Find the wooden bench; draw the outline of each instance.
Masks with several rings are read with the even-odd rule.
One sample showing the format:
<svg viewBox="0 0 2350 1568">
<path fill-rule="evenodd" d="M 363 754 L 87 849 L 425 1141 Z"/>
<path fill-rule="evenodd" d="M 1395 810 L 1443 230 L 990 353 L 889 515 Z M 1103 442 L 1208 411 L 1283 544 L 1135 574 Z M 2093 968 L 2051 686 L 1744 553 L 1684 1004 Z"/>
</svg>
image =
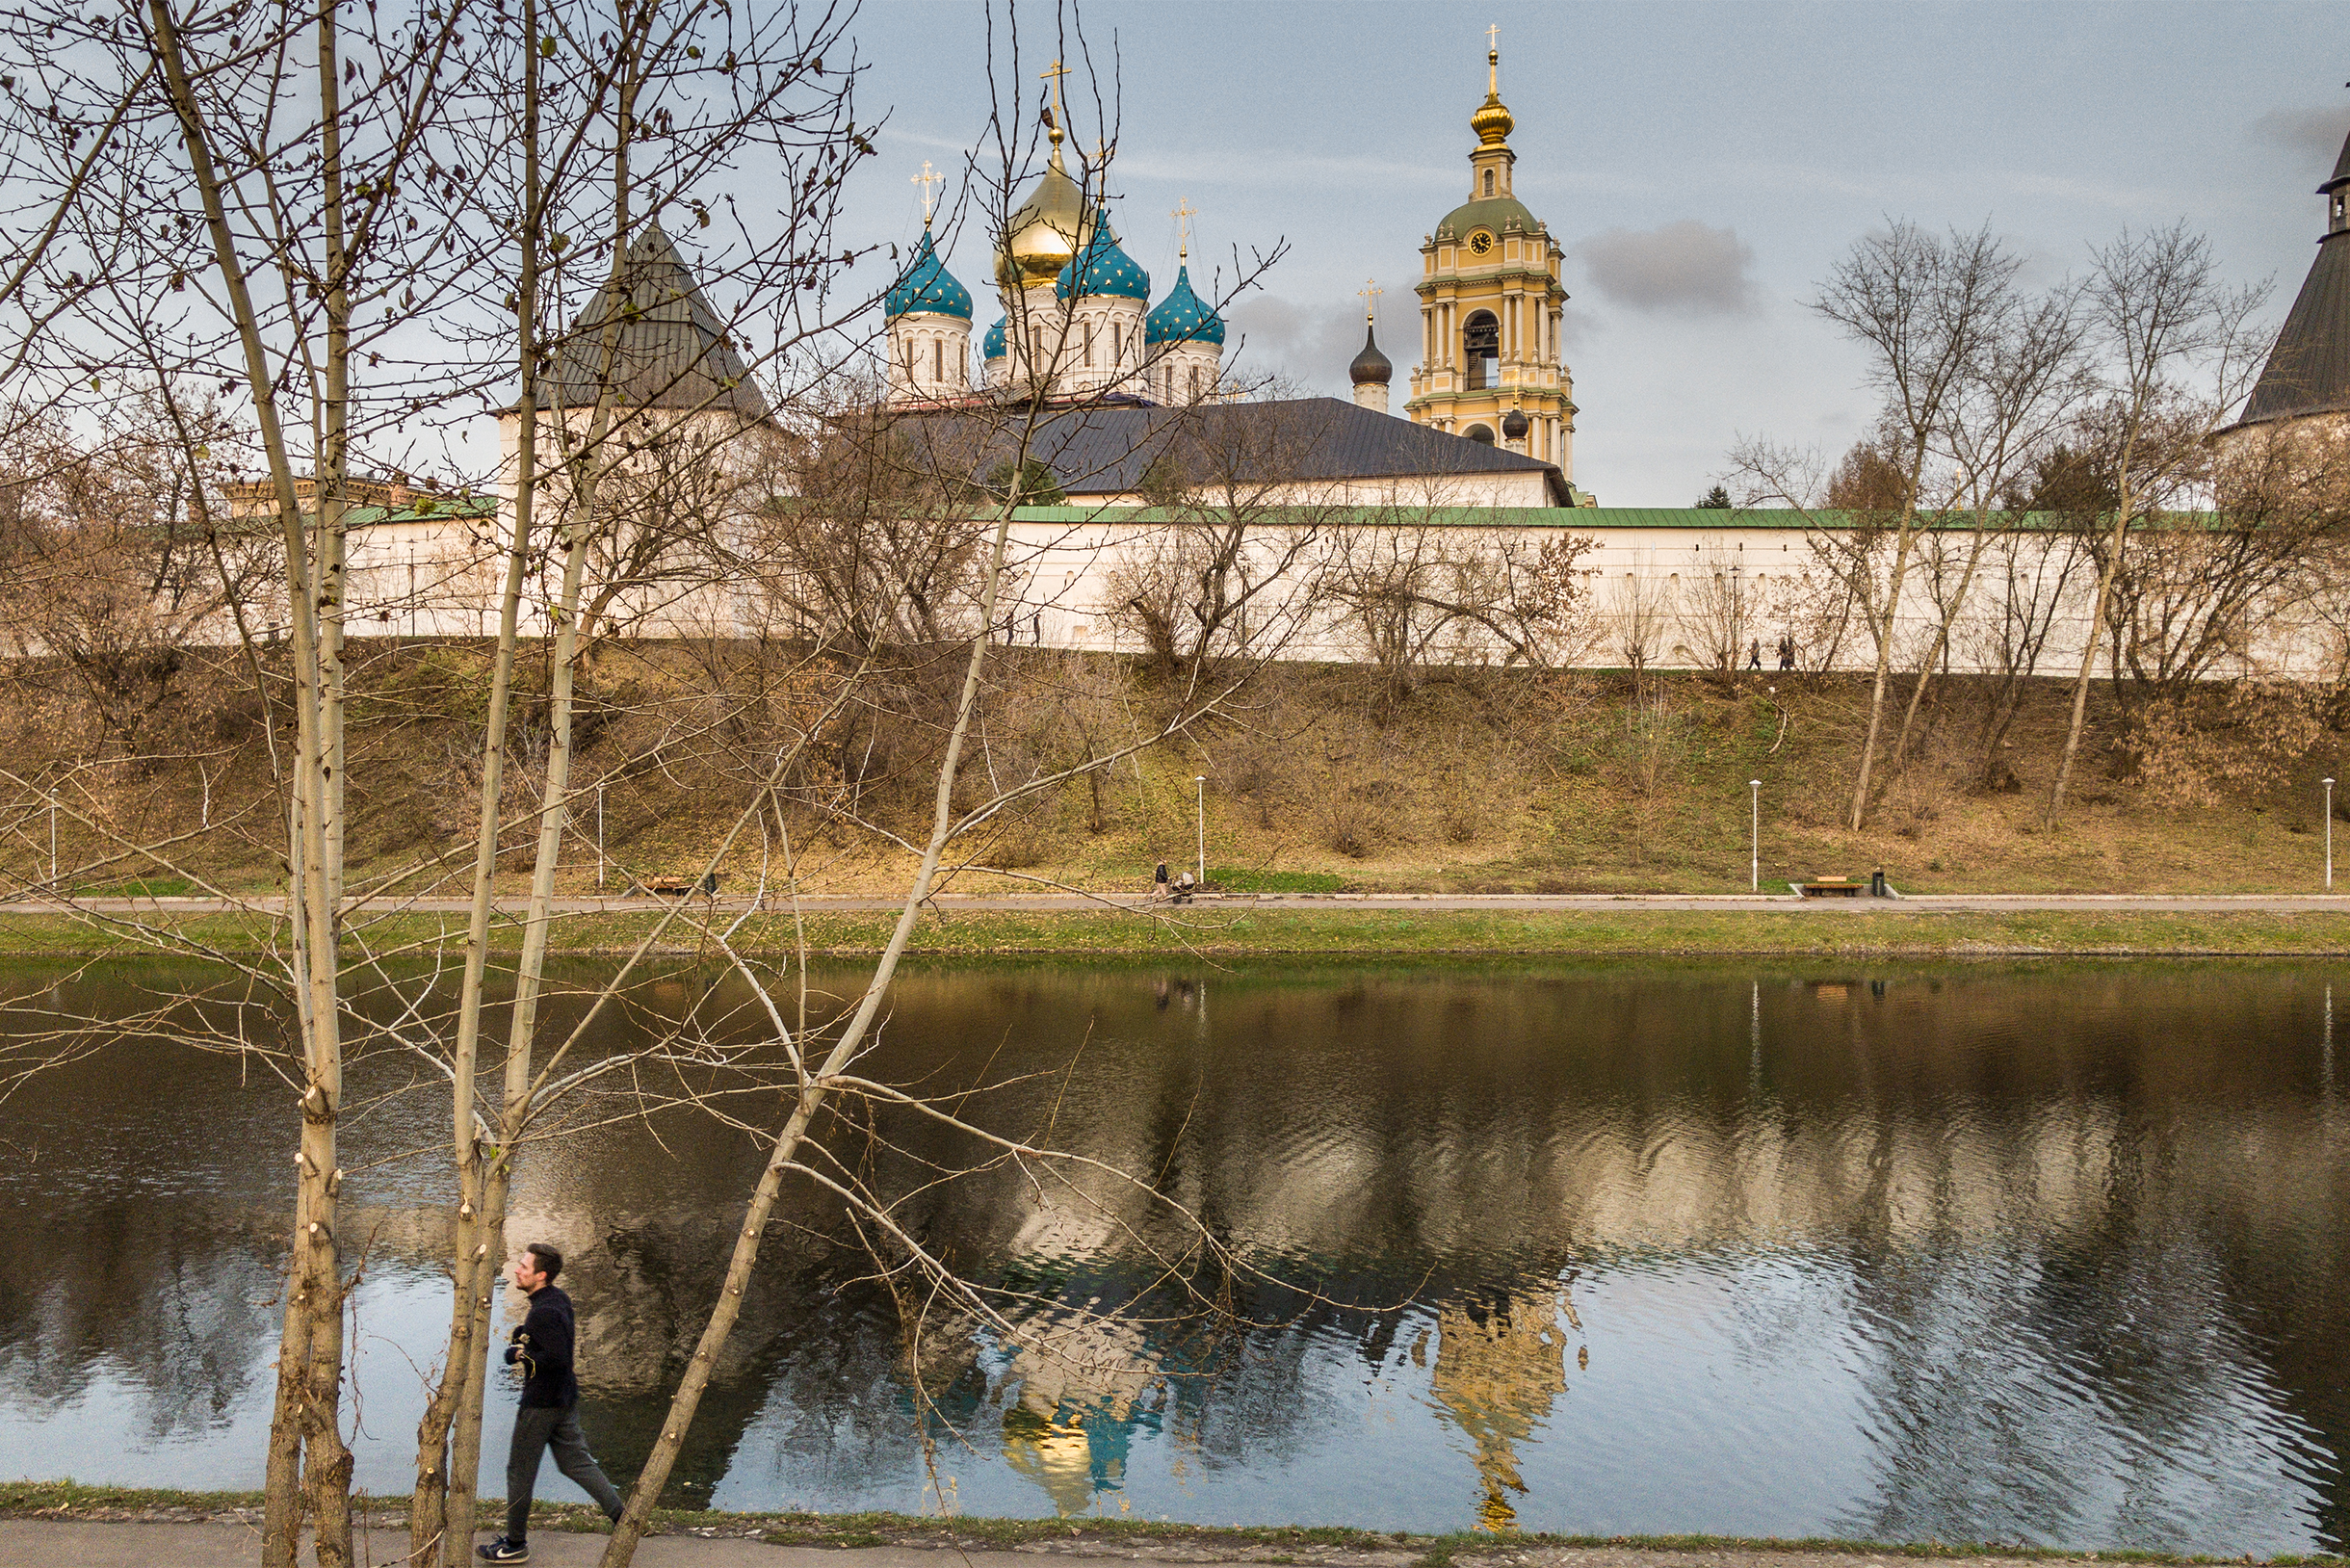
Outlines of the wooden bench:
<svg viewBox="0 0 2350 1568">
<path fill-rule="evenodd" d="M 1843 877 L 1820 877 L 1800 885 L 1803 897 L 1859 897 L 1867 888 L 1867 884 Z"/>
<path fill-rule="evenodd" d="M 639 883 L 640 890 L 647 895 L 665 897 L 684 897 L 697 892 L 714 896 L 718 890 L 719 878 L 716 873 L 700 877 L 671 875 L 647 878 Z"/>
</svg>

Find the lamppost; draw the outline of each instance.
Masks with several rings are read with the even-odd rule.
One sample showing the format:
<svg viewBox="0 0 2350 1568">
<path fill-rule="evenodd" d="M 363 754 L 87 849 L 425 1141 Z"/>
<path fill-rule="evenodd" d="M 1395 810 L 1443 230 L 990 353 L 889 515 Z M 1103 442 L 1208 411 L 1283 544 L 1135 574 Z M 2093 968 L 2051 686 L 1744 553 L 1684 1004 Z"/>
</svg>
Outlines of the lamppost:
<svg viewBox="0 0 2350 1568">
<path fill-rule="evenodd" d="M 1759 893 L 1759 798 L 1760 779 L 1750 780 L 1750 836 L 1751 855 L 1750 874 L 1752 890 Z"/>
<path fill-rule="evenodd" d="M 603 779 L 598 779 L 596 787 L 596 844 L 597 855 L 596 887 L 599 894 L 604 890 L 606 878 L 605 856 L 605 824 L 604 806 L 605 783 Z"/>
<path fill-rule="evenodd" d="M 1198 830 L 1197 882 L 1203 889 L 1205 881 L 1204 775 L 1195 775 L 1195 786 Z"/>
<path fill-rule="evenodd" d="M 2325 889 L 2330 892 L 2333 886 L 2332 823 L 2331 795 L 2336 780 L 2330 776 L 2322 780 L 2325 791 L 2325 831 L 2324 835 L 2325 850 Z"/>
</svg>

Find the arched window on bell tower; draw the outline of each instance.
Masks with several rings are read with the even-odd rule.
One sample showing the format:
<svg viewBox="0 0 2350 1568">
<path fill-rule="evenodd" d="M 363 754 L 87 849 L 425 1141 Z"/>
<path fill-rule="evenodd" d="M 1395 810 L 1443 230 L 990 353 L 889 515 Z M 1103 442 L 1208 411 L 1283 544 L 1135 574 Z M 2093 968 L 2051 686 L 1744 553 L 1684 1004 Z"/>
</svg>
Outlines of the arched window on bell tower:
<svg viewBox="0 0 2350 1568">
<path fill-rule="evenodd" d="M 1491 312 L 1479 310 L 1469 317 L 1463 330 L 1466 386 L 1470 389 L 1489 388 L 1500 385 L 1500 327 L 1497 318 Z"/>
</svg>

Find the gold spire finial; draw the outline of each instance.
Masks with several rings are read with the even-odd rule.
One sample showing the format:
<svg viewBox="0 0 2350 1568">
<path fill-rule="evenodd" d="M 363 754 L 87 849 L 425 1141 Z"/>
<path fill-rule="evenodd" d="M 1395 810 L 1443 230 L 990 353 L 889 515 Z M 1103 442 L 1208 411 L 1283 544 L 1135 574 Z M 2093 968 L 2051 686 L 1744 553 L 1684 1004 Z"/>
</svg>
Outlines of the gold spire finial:
<svg viewBox="0 0 2350 1568">
<path fill-rule="evenodd" d="M 1047 119 L 1050 140 L 1057 155 L 1063 137 L 1062 121 L 1066 118 L 1060 80 L 1071 72 L 1057 59 L 1046 70 L 1040 73 L 1040 79 L 1050 81 L 1053 102 Z"/>
<path fill-rule="evenodd" d="M 931 161 L 926 160 L 920 174 L 910 177 L 910 182 L 921 188 L 926 228 L 931 225 L 934 207 L 934 196 L 932 188 L 944 183 L 944 176 L 933 171 Z"/>
<path fill-rule="evenodd" d="M 1357 291 L 1359 296 L 1366 299 L 1367 326 L 1375 327 L 1375 317 L 1376 301 L 1383 292 L 1377 285 L 1374 279 L 1368 279 L 1363 289 Z"/>
<path fill-rule="evenodd" d="M 1196 215 L 1196 210 L 1186 197 L 1179 200 L 1178 206 L 1170 211 L 1178 223 L 1179 260 L 1188 260 L 1188 220 Z"/>
<path fill-rule="evenodd" d="M 1471 126 L 1478 134 L 1480 146 L 1501 146 L 1504 142 L 1515 121 L 1500 99 L 1498 88 L 1498 24 L 1489 26 L 1489 92 L 1483 103 L 1472 116 Z"/>
</svg>

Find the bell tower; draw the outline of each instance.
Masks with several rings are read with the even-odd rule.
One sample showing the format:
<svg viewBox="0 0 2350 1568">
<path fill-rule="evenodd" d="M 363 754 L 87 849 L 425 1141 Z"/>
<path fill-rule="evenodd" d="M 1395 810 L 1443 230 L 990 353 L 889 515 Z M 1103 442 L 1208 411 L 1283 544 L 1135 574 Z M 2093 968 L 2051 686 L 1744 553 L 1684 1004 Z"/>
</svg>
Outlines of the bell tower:
<svg viewBox="0 0 2350 1568">
<path fill-rule="evenodd" d="M 1498 94 L 1498 28 L 1489 29 L 1489 91 L 1469 121 L 1478 140 L 1470 154 L 1472 187 L 1468 201 L 1446 216 L 1423 244 L 1423 276 L 1417 286 L 1422 315 L 1421 359 L 1411 376 L 1406 414 L 1416 423 L 1506 448 L 1556 465 L 1571 482 L 1575 402 L 1557 336 L 1566 292 L 1559 281 L 1562 251 L 1546 227 L 1513 194 L 1515 154 L 1506 142 L 1515 120 Z"/>
</svg>

